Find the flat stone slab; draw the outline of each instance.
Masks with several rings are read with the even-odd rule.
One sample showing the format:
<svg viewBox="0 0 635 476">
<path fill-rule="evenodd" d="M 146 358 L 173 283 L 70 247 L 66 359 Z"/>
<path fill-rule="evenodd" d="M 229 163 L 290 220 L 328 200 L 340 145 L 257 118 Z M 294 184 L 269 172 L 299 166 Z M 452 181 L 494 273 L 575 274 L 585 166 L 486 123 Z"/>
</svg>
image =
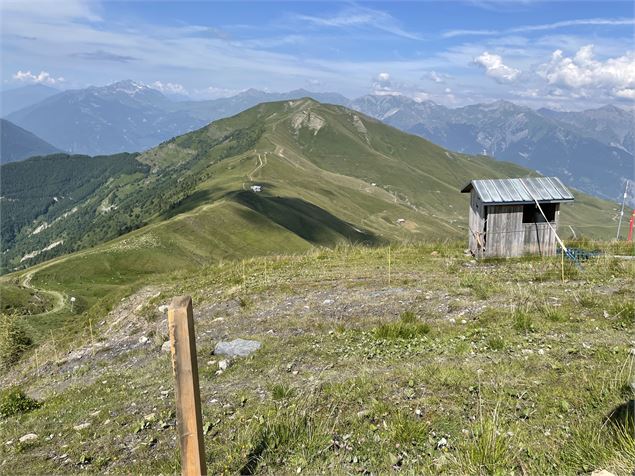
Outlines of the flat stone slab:
<svg viewBox="0 0 635 476">
<path fill-rule="evenodd" d="M 240 339 L 241 338 L 230 341 L 224 341 L 218 342 L 214 350 L 214 355 L 225 355 L 231 357 L 245 357 L 256 351 L 261 347 L 260 341 Z"/>
</svg>

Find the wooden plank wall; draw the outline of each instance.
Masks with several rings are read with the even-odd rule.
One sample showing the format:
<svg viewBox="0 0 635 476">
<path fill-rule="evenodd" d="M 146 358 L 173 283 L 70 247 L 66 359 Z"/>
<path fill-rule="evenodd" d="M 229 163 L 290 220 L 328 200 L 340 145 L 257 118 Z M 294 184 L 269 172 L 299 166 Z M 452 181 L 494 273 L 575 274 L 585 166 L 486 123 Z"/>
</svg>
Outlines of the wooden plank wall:
<svg viewBox="0 0 635 476">
<path fill-rule="evenodd" d="M 524 250 L 525 230 L 522 223 L 523 213 L 523 205 L 502 205 L 500 206 L 489 206 L 487 214 L 487 242 L 485 256 L 492 257 L 498 256 L 507 257 L 513 257 L 522 256 Z"/>
<path fill-rule="evenodd" d="M 555 234 L 547 223 L 523 223 L 525 229 L 524 240 L 525 254 L 538 254 L 544 256 L 550 256 L 555 255 L 557 242 Z M 555 217 L 555 221 L 550 224 L 557 231 L 559 220 L 559 205 L 557 205 Z"/>
<path fill-rule="evenodd" d="M 472 190 L 471 195 L 469 215 L 469 248 L 472 254 L 477 257 L 481 257 L 483 251 L 480 247 L 475 235 L 476 233 L 480 238 L 482 244 L 484 239 L 483 234 L 483 229 L 484 221 L 482 216 L 484 211 L 484 207 L 481 202 L 480 199 L 474 190 Z"/>
</svg>

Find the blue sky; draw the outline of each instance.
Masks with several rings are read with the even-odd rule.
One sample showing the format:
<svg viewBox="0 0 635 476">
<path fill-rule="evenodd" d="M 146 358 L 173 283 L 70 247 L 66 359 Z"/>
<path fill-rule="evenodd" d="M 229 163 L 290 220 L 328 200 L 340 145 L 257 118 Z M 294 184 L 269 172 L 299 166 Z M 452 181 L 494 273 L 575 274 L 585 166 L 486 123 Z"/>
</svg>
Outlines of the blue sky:
<svg viewBox="0 0 635 476">
<path fill-rule="evenodd" d="M 211 2 L 48 0 L 4 0 L 2 4 L 2 88 L 37 82 L 64 89 L 106 84 L 121 79 L 134 79 L 162 90 L 201 99 L 232 95 L 250 87 L 278 92 L 301 88 L 317 91 L 337 91 L 351 98 L 365 94 L 403 94 L 419 100 L 427 99 L 451 106 L 505 99 L 528 105 L 572 109 L 607 103 L 630 105 L 635 99 L 635 59 L 633 2 L 620 2 L 502 0 L 378 2 Z"/>
</svg>

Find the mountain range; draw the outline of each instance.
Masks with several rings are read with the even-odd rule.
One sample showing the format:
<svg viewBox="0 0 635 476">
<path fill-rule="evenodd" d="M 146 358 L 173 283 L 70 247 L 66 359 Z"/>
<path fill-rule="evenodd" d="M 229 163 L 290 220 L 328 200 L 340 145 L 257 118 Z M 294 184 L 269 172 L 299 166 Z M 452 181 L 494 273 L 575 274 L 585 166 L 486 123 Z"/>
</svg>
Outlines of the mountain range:
<svg viewBox="0 0 635 476">
<path fill-rule="evenodd" d="M 635 123 L 632 114 L 613 106 L 580 112 L 561 113 L 544 109 L 537 111 L 505 101 L 473 105 L 452 109 L 428 101 L 418 102 L 403 96 L 365 96 L 352 102 L 351 107 L 381 120 L 402 130 L 419 135 L 448 149 L 473 154 L 480 153 L 511 162 L 536 170 L 543 174 L 559 176 L 565 183 L 591 194 L 614 200 L 622 195 L 624 179 L 631 179 L 633 175 L 633 130 Z"/>
<path fill-rule="evenodd" d="M 20 160 L 39 155 L 50 155 L 61 151 L 28 131 L 4 119 L 0 119 L 0 164 Z"/>
<path fill-rule="evenodd" d="M 615 199 L 621 196 L 624 179 L 632 178 L 635 122 L 631 113 L 614 106 L 579 112 L 562 112 L 545 109 L 535 110 L 503 101 L 456 108 L 449 108 L 430 101 L 416 101 L 405 96 L 383 95 L 368 95 L 352 100 L 336 93 L 316 93 L 300 89 L 281 94 L 250 89 L 232 97 L 203 101 L 174 101 L 151 87 L 127 80 L 106 86 L 60 92 L 7 115 L 8 119 L 64 151 L 75 154 L 99 155 L 146 150 L 174 137 L 203 126 L 214 120 L 234 115 L 260 103 L 309 97 L 325 103 L 344 105 L 405 131 L 425 138 L 450 150 L 472 154 L 484 154 L 537 170 L 543 174 L 560 176 L 565 183 L 600 197 Z"/>
<path fill-rule="evenodd" d="M 452 152 L 346 107 L 322 104 L 307 98 L 260 104 L 241 113 L 167 141 L 143 153 L 98 157 L 57 154 L 3 165 L 0 174 L 2 197 L 3 270 L 19 269 L 59 255 L 90 248 L 90 268 L 105 266 L 134 273 L 137 268 L 175 266 L 177 262 L 195 264 L 260 254 L 298 251 L 350 242 L 381 243 L 392 241 L 404 242 L 467 236 L 467 199 L 458 190 L 472 178 L 522 176 L 534 174 L 529 169 L 483 156 L 473 156 Z M 578 193 L 576 202 L 563 210 L 563 221 L 589 237 L 604 233 L 615 213 L 613 204 Z M 95 253 L 99 253 L 100 265 L 95 264 Z"/>
</svg>

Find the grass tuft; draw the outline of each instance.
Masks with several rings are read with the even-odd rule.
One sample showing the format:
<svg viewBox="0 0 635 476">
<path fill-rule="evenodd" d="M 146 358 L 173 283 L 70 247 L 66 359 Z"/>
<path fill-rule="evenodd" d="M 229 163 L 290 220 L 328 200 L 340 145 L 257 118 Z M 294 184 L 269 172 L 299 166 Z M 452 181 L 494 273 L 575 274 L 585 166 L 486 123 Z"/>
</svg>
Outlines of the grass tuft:
<svg viewBox="0 0 635 476">
<path fill-rule="evenodd" d="M 296 403 L 286 406 L 281 406 L 271 409 L 263 418 L 263 423 L 252 442 L 252 446 L 245 464 L 240 470 L 240 474 L 255 474 L 260 464 L 265 461 L 271 466 L 293 464 L 298 460 L 309 462 L 319 457 L 329 445 L 331 438 L 326 420 L 317 418 L 312 415 L 316 412 L 311 407 L 310 402 L 301 403 Z"/>
<path fill-rule="evenodd" d="M 568 320 L 568 318 L 564 310 L 560 308 L 548 305 L 544 305 L 539 308 L 539 312 L 542 317 L 547 320 L 553 322 L 564 322 Z"/>
<path fill-rule="evenodd" d="M 505 341 L 501 336 L 491 336 L 487 341 L 487 346 L 492 350 L 494 350 L 499 351 L 504 350 L 505 346 L 506 346 Z"/>
<path fill-rule="evenodd" d="M 291 398 L 295 395 L 295 390 L 291 387 L 282 383 L 278 383 L 273 385 L 271 390 L 273 399 L 276 400 L 283 400 Z"/>
<path fill-rule="evenodd" d="M 513 314 L 513 325 L 514 329 L 520 333 L 528 333 L 535 332 L 536 328 L 535 328 L 533 316 L 527 311 L 520 309 L 516 309 Z"/>
<path fill-rule="evenodd" d="M 515 455 L 510 448 L 508 438 L 501 435 L 498 425 L 496 412 L 492 417 L 486 417 L 479 422 L 469 441 L 462 447 L 457 456 L 463 474 L 487 474 L 491 475 L 506 474 L 512 474 L 516 466 Z"/>
<path fill-rule="evenodd" d="M 398 322 L 381 324 L 372 331 L 375 338 L 380 339 L 392 340 L 397 339 L 411 339 L 423 336 L 429 333 L 431 329 L 428 323 L 420 322 L 414 313 L 407 311 L 402 313 Z"/>
</svg>

